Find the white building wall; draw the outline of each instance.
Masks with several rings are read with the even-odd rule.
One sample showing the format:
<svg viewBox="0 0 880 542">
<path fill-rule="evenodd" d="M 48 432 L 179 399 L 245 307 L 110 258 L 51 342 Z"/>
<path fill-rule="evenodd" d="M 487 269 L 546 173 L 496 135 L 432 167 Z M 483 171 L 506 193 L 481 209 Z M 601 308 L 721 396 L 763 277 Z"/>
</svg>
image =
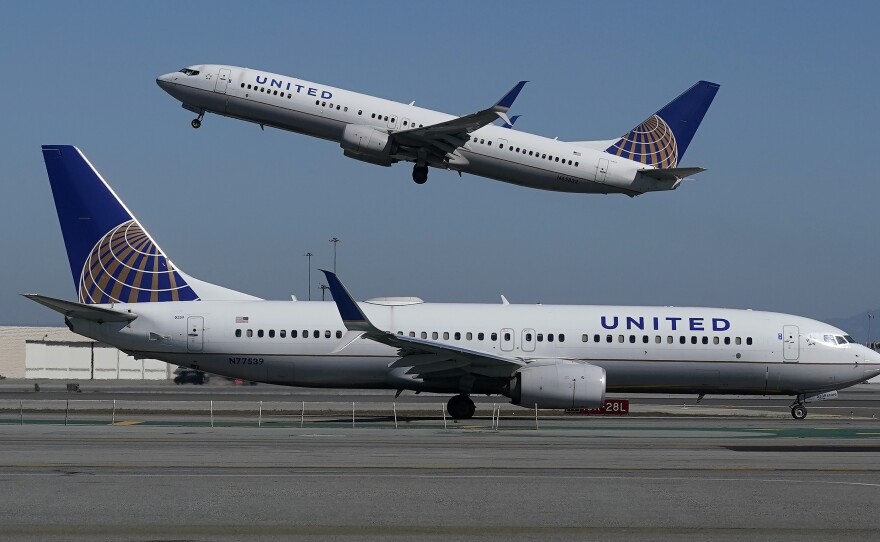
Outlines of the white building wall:
<svg viewBox="0 0 880 542">
<path fill-rule="evenodd" d="M 71 332 L 65 327 L 38 327 L 0 326 L 0 375 L 9 378 L 25 378 L 25 341 L 30 340 L 77 341 L 85 342 L 89 340 Z"/>
<path fill-rule="evenodd" d="M 174 368 L 161 361 L 152 359 L 137 360 L 113 347 L 77 335 L 62 327 L 0 327 L 0 375 L 9 378 L 59 379 L 84 380 L 132 379 L 160 380 L 170 378 Z"/>
</svg>

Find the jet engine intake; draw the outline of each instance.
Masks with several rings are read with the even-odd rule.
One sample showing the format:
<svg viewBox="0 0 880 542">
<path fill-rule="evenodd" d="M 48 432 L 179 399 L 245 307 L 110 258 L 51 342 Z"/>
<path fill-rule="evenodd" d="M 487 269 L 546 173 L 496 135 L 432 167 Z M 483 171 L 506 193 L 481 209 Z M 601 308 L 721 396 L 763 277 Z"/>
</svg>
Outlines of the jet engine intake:
<svg viewBox="0 0 880 542">
<path fill-rule="evenodd" d="M 346 157 L 367 162 L 378 165 L 389 166 L 393 163 L 392 156 L 392 147 L 394 146 L 388 133 L 376 129 L 372 127 L 363 125 L 350 124 L 345 126 L 340 144 Z"/>
<path fill-rule="evenodd" d="M 603 405 L 606 386 L 606 374 L 602 367 L 588 364 L 571 362 L 556 362 L 550 364 L 526 367 L 518 371 L 510 381 L 510 395 L 513 404 L 527 407 L 550 408 L 597 408 Z"/>
</svg>

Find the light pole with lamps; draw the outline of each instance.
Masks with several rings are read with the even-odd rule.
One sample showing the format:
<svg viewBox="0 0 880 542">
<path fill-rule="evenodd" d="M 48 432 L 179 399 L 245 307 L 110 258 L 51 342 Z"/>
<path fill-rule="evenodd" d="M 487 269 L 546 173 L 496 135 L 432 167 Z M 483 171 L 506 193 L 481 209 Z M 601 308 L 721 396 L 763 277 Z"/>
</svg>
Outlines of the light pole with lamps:
<svg viewBox="0 0 880 542">
<path fill-rule="evenodd" d="M 310 252 L 308 252 L 304 255 L 307 257 L 308 261 L 308 289 L 307 287 L 308 295 L 308 299 L 310 302 L 311 298 L 311 266 L 310 262 L 311 258 L 314 255 Z"/>
<path fill-rule="evenodd" d="M 340 239 L 334 236 L 328 241 L 332 243 L 333 243 L 334 250 L 333 269 L 334 275 L 336 272 L 337 250 L 337 243 L 340 242 Z"/>
<path fill-rule="evenodd" d="M 325 296 L 326 290 L 330 289 L 328 288 L 330 287 L 324 284 L 320 284 L 319 287 L 321 289 L 322 293 L 322 301 L 325 301 Z"/>
<path fill-rule="evenodd" d="M 870 349 L 872 345 L 871 340 L 871 322 L 874 318 L 875 317 L 873 313 L 869 312 L 867 314 L 868 319 L 867 340 L 866 344 Z"/>
</svg>

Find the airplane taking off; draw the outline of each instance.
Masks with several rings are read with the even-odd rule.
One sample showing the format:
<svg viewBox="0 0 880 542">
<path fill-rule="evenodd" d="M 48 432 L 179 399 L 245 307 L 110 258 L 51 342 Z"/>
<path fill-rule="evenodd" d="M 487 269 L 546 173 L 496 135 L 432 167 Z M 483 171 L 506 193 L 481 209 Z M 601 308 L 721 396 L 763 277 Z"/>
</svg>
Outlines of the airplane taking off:
<svg viewBox="0 0 880 542">
<path fill-rule="evenodd" d="M 413 180 L 420 184 L 427 181 L 428 166 L 486 177 L 526 187 L 563 192 L 639 195 L 646 192 L 676 189 L 684 178 L 705 170 L 698 167 L 678 167 L 720 85 L 702 80 L 621 137 L 607 140 L 566 142 L 509 129 L 516 120 L 506 115 L 526 81 L 520 82 L 491 107 L 460 117 L 366 95 L 286 76 L 228 65 L 196 65 L 157 77 L 157 84 L 198 116 L 191 124 L 197 129 L 208 112 L 338 142 L 347 157 L 387 167 L 399 161 L 414 162 Z M 491 124 L 500 118 L 502 127 Z"/>
<path fill-rule="evenodd" d="M 76 147 L 47 144 L 43 152 L 78 299 L 77 303 L 29 293 L 29 298 L 64 315 L 65 324 L 75 333 L 107 343 L 138 358 L 151 358 L 212 373 L 258 382 L 295 386 L 364 389 L 391 389 L 453 394 L 446 407 L 454 419 L 471 418 L 475 408 L 470 394 L 496 394 L 509 397 L 514 405 L 544 408 L 593 408 L 602 406 L 606 392 L 651 393 L 793 395 L 792 417 L 806 417 L 804 402 L 837 396 L 835 391 L 880 375 L 880 354 L 856 343 L 843 331 L 822 322 L 787 314 L 715 308 L 426 303 L 415 297 L 388 297 L 356 303 L 334 273 L 324 271 L 335 303 L 265 300 L 197 280 L 176 267 Z"/>
</svg>

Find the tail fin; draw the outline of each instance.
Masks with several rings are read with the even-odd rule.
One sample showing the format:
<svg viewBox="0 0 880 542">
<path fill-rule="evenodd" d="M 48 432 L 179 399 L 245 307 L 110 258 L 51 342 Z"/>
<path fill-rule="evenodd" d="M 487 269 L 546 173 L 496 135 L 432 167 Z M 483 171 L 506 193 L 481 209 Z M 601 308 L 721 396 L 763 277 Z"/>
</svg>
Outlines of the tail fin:
<svg viewBox="0 0 880 542">
<path fill-rule="evenodd" d="M 193 301 L 206 298 L 223 299 L 256 299 L 247 295 L 196 280 L 176 268 L 82 153 L 75 146 L 61 145 L 44 145 L 42 150 L 67 251 L 71 271 L 80 302 L 89 304 L 153 302 L 168 301 Z"/>
<path fill-rule="evenodd" d="M 718 84 L 705 81 L 700 81 L 607 148 L 604 152 L 660 168 L 676 168 L 680 162 L 695 133 L 713 100 L 719 88 Z"/>
</svg>

